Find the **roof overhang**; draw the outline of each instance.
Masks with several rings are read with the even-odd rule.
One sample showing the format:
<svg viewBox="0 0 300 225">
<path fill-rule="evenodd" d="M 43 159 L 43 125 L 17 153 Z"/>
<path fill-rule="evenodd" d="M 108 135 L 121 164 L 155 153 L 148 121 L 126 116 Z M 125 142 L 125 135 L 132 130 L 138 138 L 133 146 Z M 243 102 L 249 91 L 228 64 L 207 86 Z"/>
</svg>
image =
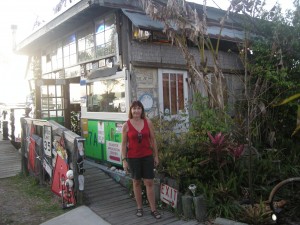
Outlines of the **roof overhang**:
<svg viewBox="0 0 300 225">
<path fill-rule="evenodd" d="M 210 16 L 210 21 L 208 24 L 207 32 L 209 37 L 213 38 L 217 38 L 216 39 L 221 35 L 221 39 L 224 40 L 235 42 L 239 42 L 244 40 L 244 31 L 240 29 L 236 28 L 233 28 L 223 27 L 221 33 L 220 32 L 221 27 L 217 25 L 218 23 L 217 18 L 218 18 L 216 15 Z M 145 12 L 141 11 L 136 11 L 129 9 L 122 9 L 123 13 L 129 18 L 133 25 L 139 28 L 139 29 L 150 30 L 154 30 L 163 31 L 164 27 L 164 25 L 162 22 L 153 20 L 150 16 L 146 15 Z M 212 18 L 214 18 L 214 22 Z"/>
<path fill-rule="evenodd" d="M 122 9 L 123 13 L 128 17 L 133 24 L 135 26 L 141 29 L 153 30 L 157 30 L 161 31 L 164 29 L 164 25 L 159 21 L 156 21 L 152 19 L 142 11 L 135 11 L 128 9 Z"/>
<path fill-rule="evenodd" d="M 81 0 L 70 8 L 53 19 L 32 33 L 26 38 L 17 45 L 15 50 L 17 54 L 33 55 L 38 54 L 40 50 L 42 45 L 47 45 L 58 38 L 72 32 L 77 29 L 81 26 L 91 21 L 96 17 L 107 12 L 110 9 L 130 8 L 135 9 L 138 5 L 136 0 Z"/>
</svg>

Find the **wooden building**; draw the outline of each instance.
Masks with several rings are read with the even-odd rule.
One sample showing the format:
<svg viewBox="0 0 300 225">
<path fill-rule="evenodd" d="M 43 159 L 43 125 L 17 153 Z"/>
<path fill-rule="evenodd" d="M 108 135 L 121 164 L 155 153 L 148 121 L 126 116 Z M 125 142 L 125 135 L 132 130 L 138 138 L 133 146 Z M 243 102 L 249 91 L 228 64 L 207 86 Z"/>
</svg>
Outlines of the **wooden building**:
<svg viewBox="0 0 300 225">
<path fill-rule="evenodd" d="M 188 122 L 190 99 L 193 94 L 187 82 L 189 76 L 184 58 L 179 50 L 169 42 L 163 32 L 163 25 L 159 22 L 153 20 L 143 12 L 137 0 L 73 0 L 66 9 L 62 9 L 54 18 L 41 26 L 29 36 L 17 45 L 16 51 L 20 54 L 28 55 L 30 59 L 31 84 L 35 94 L 35 117 L 39 119 L 54 120 L 71 129 L 72 112 L 80 113 L 82 136 L 86 138 L 85 149 L 87 156 L 98 160 L 105 160 L 117 165 L 121 165 L 120 149 L 121 145 L 121 129 L 123 122 L 127 120 L 130 102 L 134 100 L 141 100 L 149 117 L 165 114 L 170 117 L 185 114 Z M 227 50 L 236 48 L 237 43 L 242 42 L 244 34 L 243 30 L 238 28 L 233 20 L 229 20 L 222 31 L 219 58 L 226 79 L 227 91 L 227 103 L 233 104 L 242 90 L 239 76 L 232 72 L 243 69 L 237 52 Z M 209 23 L 208 34 L 213 38 L 218 36 L 219 28 L 219 20 L 224 16 L 225 11 L 213 8 L 207 6 L 207 12 Z M 196 48 L 190 50 L 194 51 L 196 60 L 201 62 Z M 192 4 L 198 10 L 202 10 L 202 5 Z M 213 67 L 212 60 L 208 57 L 208 64 Z"/>
</svg>

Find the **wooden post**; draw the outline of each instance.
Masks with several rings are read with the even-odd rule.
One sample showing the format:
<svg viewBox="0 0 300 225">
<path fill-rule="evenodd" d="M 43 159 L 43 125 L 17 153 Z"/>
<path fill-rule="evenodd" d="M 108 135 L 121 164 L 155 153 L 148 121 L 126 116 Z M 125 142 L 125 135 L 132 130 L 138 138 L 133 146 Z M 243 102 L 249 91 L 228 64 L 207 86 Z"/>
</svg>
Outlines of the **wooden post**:
<svg viewBox="0 0 300 225">
<path fill-rule="evenodd" d="M 158 202 L 160 199 L 160 180 L 159 178 L 155 178 L 154 181 L 154 188 L 155 198 L 155 202 Z"/>
<path fill-rule="evenodd" d="M 203 195 L 201 195 L 199 196 L 193 197 L 193 201 L 195 210 L 195 216 L 198 221 L 205 221 L 206 215 L 206 206 L 205 199 Z"/>
<path fill-rule="evenodd" d="M 179 192 L 177 196 L 177 206 L 176 211 L 178 214 L 182 214 L 183 212 L 183 208 L 182 204 L 183 206 L 182 199 L 182 194 Z"/>
<path fill-rule="evenodd" d="M 2 129 L 3 135 L 3 140 L 8 140 L 9 139 L 8 136 L 8 121 L 3 121 L 2 123 L 2 127 L 3 131 Z"/>
<path fill-rule="evenodd" d="M 22 130 L 21 131 L 21 173 L 26 176 L 28 176 L 29 172 L 28 171 L 27 162 L 27 158 L 25 157 L 25 153 L 27 150 L 27 146 L 26 135 L 27 137 L 26 130 L 26 125 L 27 123 L 25 119 L 24 118 L 20 118 L 21 126 Z"/>
<path fill-rule="evenodd" d="M 193 208 L 193 197 L 191 196 L 186 195 L 182 196 L 182 205 L 184 217 L 187 219 L 190 219 L 194 217 Z"/>
</svg>

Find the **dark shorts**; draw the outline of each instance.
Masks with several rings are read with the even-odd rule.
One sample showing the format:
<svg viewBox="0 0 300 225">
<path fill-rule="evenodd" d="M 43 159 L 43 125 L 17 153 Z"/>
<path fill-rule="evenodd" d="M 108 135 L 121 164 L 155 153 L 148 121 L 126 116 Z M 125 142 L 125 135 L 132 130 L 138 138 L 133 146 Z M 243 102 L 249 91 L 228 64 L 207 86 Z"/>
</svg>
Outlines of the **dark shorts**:
<svg viewBox="0 0 300 225">
<path fill-rule="evenodd" d="M 149 156 L 141 158 L 128 158 L 128 163 L 131 176 L 131 178 L 136 180 L 147 179 L 154 179 L 154 160 L 152 155 L 150 156 Z"/>
</svg>

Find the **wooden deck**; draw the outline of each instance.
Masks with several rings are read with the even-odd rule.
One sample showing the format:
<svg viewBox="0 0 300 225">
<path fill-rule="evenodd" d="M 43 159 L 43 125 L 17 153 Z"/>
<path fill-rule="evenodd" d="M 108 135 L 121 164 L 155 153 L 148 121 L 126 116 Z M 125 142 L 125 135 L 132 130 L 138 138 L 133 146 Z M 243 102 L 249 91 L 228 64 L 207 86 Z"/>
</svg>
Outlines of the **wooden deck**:
<svg viewBox="0 0 300 225">
<path fill-rule="evenodd" d="M 14 176 L 21 172 L 21 155 L 17 149 L 11 144 L 10 140 L 2 140 L 2 135 L 0 135 L 0 178 L 5 178 Z"/>
<path fill-rule="evenodd" d="M 162 215 L 162 218 L 158 220 L 154 219 L 150 214 L 150 207 L 144 207 L 144 216 L 140 218 L 135 216 L 136 206 L 135 200 L 130 197 L 126 188 L 117 182 L 106 173 L 95 165 L 97 163 L 85 162 L 84 167 L 86 170 L 84 174 L 85 178 L 85 189 L 84 194 L 86 198 L 85 204 L 92 210 L 101 217 L 112 225 L 143 225 L 154 224 L 161 225 L 165 224 L 174 225 L 198 225 L 203 224 L 194 220 L 186 221 L 177 219 L 173 213 L 166 211 L 160 211 Z M 18 150 L 16 150 L 9 140 L 2 140 L 2 137 L 0 133 L 0 179 L 14 176 L 21 172 L 21 156 Z"/>
<path fill-rule="evenodd" d="M 135 217 L 136 205 L 135 200 L 130 197 L 126 188 L 121 185 L 114 180 L 104 172 L 98 168 L 90 162 L 85 162 L 84 167 L 86 170 L 84 175 L 85 177 L 85 195 L 87 202 L 88 207 L 101 217 L 108 222 L 113 225 L 135 225 L 143 225 L 154 224 L 161 225 L 165 224 L 174 225 L 198 225 L 202 224 L 194 220 L 186 221 L 177 219 L 174 214 L 170 212 L 166 211 L 160 211 L 162 215 L 161 219 L 157 220 L 150 215 L 150 207 L 144 207 L 144 217 Z"/>
</svg>

